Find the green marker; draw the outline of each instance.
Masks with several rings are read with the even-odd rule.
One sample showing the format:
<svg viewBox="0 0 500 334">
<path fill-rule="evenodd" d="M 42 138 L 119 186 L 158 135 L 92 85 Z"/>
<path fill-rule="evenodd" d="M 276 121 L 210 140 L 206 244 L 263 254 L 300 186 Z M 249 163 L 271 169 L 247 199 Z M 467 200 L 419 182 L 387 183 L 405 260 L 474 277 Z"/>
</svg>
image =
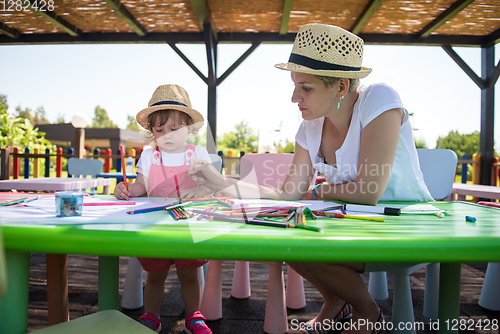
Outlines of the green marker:
<svg viewBox="0 0 500 334">
<path fill-rule="evenodd" d="M 296 224 L 289 224 L 292 225 L 296 228 L 299 228 L 313 231 L 320 232 L 321 232 L 321 228 L 305 225 L 297 224 Z"/>
</svg>

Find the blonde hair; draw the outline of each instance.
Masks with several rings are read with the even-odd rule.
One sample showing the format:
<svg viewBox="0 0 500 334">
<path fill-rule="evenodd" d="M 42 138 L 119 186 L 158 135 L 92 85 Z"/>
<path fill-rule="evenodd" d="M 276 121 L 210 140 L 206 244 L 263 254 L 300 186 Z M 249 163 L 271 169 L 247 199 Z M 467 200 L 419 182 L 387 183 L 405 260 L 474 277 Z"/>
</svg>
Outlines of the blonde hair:
<svg viewBox="0 0 500 334">
<path fill-rule="evenodd" d="M 331 87 L 340 80 L 340 78 L 327 76 L 315 75 L 314 76 L 319 79 L 324 83 L 326 87 L 330 88 Z M 349 78 L 350 85 L 349 89 L 349 93 L 354 91 L 358 88 L 359 84 L 360 83 L 359 78 Z"/>
</svg>

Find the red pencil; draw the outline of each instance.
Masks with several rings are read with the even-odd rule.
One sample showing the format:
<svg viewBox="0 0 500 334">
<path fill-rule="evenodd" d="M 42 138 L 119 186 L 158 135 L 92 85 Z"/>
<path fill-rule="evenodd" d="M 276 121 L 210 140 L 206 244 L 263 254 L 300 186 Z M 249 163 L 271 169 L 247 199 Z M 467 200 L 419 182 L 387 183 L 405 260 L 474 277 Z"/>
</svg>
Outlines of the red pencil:
<svg viewBox="0 0 500 334">
<path fill-rule="evenodd" d="M 128 187 L 126 175 L 126 166 L 124 162 L 124 155 L 123 146 L 120 146 L 121 160 L 122 169 L 123 175 L 123 181 L 127 191 L 128 191 Z"/>
</svg>

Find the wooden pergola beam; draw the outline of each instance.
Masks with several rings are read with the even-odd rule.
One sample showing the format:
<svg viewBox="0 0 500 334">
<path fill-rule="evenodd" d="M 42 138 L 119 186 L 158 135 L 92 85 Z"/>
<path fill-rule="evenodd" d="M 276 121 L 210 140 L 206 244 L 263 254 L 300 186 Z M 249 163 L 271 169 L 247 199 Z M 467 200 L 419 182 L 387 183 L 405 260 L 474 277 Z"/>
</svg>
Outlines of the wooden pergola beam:
<svg viewBox="0 0 500 334">
<path fill-rule="evenodd" d="M 288 24 L 292 7 L 293 1 L 294 0 L 285 0 L 284 3 L 282 14 L 281 24 L 280 26 L 279 35 L 286 35 L 288 31 Z"/>
<path fill-rule="evenodd" d="M 0 22 L 0 32 L 14 39 L 18 39 L 21 34 L 19 31 L 4 24 L 5 23 Z"/>
<path fill-rule="evenodd" d="M 217 31 L 213 20 L 211 11 L 206 0 L 190 0 L 199 22 L 201 29 L 204 30 L 206 24 L 209 24 L 212 33 L 214 38 L 217 39 Z"/>
<path fill-rule="evenodd" d="M 487 84 L 485 80 L 478 76 L 468 65 L 453 49 L 450 45 L 442 45 L 442 47 L 448 54 L 462 69 L 478 86 L 482 90 L 486 88 Z"/>
<path fill-rule="evenodd" d="M 119 0 L 104 0 L 111 9 L 113 9 L 116 14 L 131 27 L 136 34 L 140 36 L 145 36 L 147 33 L 147 31 L 128 10 Z"/>
<path fill-rule="evenodd" d="M 29 8 L 33 11 L 37 13 L 64 31 L 68 34 L 73 37 L 77 37 L 83 34 L 81 30 L 58 15 L 53 11 L 46 9 L 40 10 L 38 0 L 29 0 Z M 24 0 L 23 4 L 26 2 Z"/>
<path fill-rule="evenodd" d="M 433 31 L 437 30 L 443 24 L 450 20 L 466 7 L 471 4 L 475 0 L 459 0 L 442 13 L 435 19 L 422 29 L 417 35 L 417 39 L 423 39 L 429 37 Z"/>
<path fill-rule="evenodd" d="M 379 7 L 382 4 L 383 0 L 371 0 L 366 6 L 358 17 L 357 19 L 351 28 L 350 31 L 355 34 L 359 34 L 362 29 L 366 24 L 374 13 Z"/>
</svg>

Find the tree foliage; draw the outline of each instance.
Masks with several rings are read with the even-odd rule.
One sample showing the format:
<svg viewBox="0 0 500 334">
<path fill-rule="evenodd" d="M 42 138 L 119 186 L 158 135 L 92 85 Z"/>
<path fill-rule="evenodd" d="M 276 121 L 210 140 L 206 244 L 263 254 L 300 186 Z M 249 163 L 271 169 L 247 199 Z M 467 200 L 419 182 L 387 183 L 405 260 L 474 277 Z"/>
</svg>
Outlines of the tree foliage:
<svg viewBox="0 0 500 334">
<path fill-rule="evenodd" d="M 459 134 L 458 131 L 450 131 L 447 136 L 438 138 L 436 146 L 437 149 L 449 149 L 454 151 L 457 155 L 460 160 L 463 154 L 467 154 L 468 159 L 472 159 L 472 155 L 475 153 L 479 153 L 479 133 L 480 132 L 476 131 L 470 134 Z"/>
<path fill-rule="evenodd" d="M 12 148 L 19 147 L 22 152 L 27 146 L 33 153 L 33 149 L 37 147 L 42 151 L 52 146 L 50 142 L 45 137 L 45 133 L 38 130 L 38 128 L 35 128 L 28 118 L 18 117 L 10 117 L 7 112 L 6 96 L 0 94 L 0 147 L 10 146 Z"/>
<path fill-rule="evenodd" d="M 118 127 L 109 117 L 105 109 L 100 107 L 101 106 L 96 106 L 94 114 L 94 118 L 92 119 L 92 123 L 91 127 L 94 128 L 118 128 Z"/>
<path fill-rule="evenodd" d="M 127 115 L 127 124 L 126 129 L 132 130 L 134 131 L 141 132 L 143 129 L 137 122 L 136 118 L 133 116 Z"/>
<path fill-rule="evenodd" d="M 257 150 L 257 137 L 253 134 L 253 130 L 249 127 L 247 123 L 243 121 L 235 125 L 235 131 L 226 133 L 223 134 L 222 138 L 218 137 L 218 146 L 222 146 L 222 150 L 232 150 L 248 152 L 252 152 Z"/>
</svg>

